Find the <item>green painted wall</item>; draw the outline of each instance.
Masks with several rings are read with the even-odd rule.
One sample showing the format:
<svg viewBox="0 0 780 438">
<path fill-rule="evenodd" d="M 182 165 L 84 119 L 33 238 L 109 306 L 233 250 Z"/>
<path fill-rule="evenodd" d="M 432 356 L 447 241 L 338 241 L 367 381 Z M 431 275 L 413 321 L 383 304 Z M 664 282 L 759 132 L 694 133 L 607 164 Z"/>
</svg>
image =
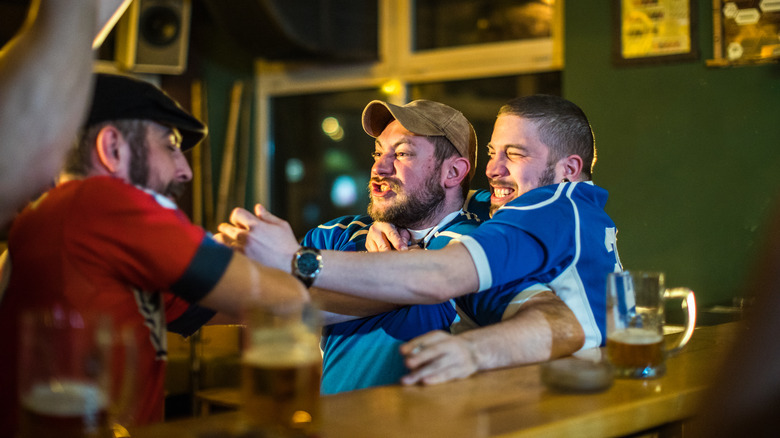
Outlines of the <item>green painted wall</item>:
<svg viewBox="0 0 780 438">
<path fill-rule="evenodd" d="M 611 191 L 607 209 L 618 226 L 620 255 L 625 268 L 665 271 L 669 286 L 685 285 L 695 289 L 700 306 L 731 302 L 731 298 L 741 294 L 740 285 L 746 277 L 761 241 L 769 212 L 780 193 L 780 64 L 732 68 L 708 68 L 704 61 L 713 57 L 711 1 L 701 0 L 698 5 L 698 31 L 694 36 L 701 47 L 699 60 L 646 66 L 617 67 L 612 64 L 612 1 L 588 1 L 570 0 L 565 3 L 565 46 L 564 95 L 582 107 L 589 116 L 596 136 L 598 156 L 594 177 L 595 182 Z"/>
<path fill-rule="evenodd" d="M 207 95 L 207 108 L 209 119 L 209 134 L 208 143 L 211 154 L 212 192 L 216 207 L 221 179 L 222 164 L 228 133 L 228 122 L 231 104 L 232 87 L 236 81 L 242 81 L 244 85 L 244 98 L 249 109 L 249 128 L 246 136 L 242 136 L 240 125 L 237 139 L 235 160 L 236 166 L 233 171 L 233 181 L 237 182 L 239 166 L 246 172 L 245 199 L 243 203 L 232 197 L 228 202 L 228 215 L 234 206 L 239 206 L 251 209 L 254 204 L 255 195 L 254 190 L 254 159 L 253 152 L 255 147 L 254 136 L 254 57 L 241 46 L 212 20 L 211 16 L 197 2 L 194 6 L 192 21 L 193 31 L 190 44 L 191 70 L 187 74 L 202 81 Z M 239 146 L 243 140 L 248 146 L 248 159 L 242 160 L 239 156 Z M 215 232 L 217 224 L 228 219 L 226 218 L 215 218 L 213 227 L 206 227 Z"/>
</svg>

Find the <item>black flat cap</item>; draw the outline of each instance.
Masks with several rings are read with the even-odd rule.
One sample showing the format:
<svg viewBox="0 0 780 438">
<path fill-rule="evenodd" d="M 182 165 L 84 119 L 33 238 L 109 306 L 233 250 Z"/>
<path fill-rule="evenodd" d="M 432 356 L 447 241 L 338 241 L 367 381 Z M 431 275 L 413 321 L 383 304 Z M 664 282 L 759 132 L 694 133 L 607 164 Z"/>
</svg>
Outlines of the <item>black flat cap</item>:
<svg viewBox="0 0 780 438">
<path fill-rule="evenodd" d="M 127 119 L 143 119 L 178 128 L 182 136 L 181 150 L 187 150 L 193 147 L 207 135 L 207 127 L 193 116 L 186 111 L 174 100 L 163 91 L 149 82 L 121 75 L 98 73 L 96 78 L 92 104 L 86 123 L 88 126 L 107 121 Z"/>
</svg>

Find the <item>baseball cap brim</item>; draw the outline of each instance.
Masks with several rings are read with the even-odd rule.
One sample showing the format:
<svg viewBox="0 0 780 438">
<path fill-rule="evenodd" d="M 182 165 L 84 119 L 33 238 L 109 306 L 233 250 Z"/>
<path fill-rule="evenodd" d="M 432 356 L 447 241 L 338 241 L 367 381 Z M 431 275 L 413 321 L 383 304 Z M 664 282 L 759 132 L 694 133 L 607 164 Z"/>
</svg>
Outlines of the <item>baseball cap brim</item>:
<svg viewBox="0 0 780 438">
<path fill-rule="evenodd" d="M 445 132 L 434 124 L 431 120 L 423 116 L 420 111 L 410 107 L 399 106 L 382 101 L 374 100 L 367 105 L 363 113 L 363 126 L 365 131 L 373 137 L 379 136 L 387 125 L 395 119 L 399 121 L 404 128 L 413 133 L 419 135 L 434 136 L 432 135 L 445 136 Z"/>
<path fill-rule="evenodd" d="M 462 157 L 469 159 L 471 166 L 469 174 L 469 179 L 473 178 L 476 168 L 476 151 L 477 143 L 475 130 L 462 113 L 442 103 L 420 99 L 401 106 L 378 100 L 371 101 L 364 109 L 362 117 L 362 124 L 365 132 L 376 139 L 389 124 L 395 119 L 407 130 L 417 135 L 430 136 L 442 136 L 446 137 Z"/>
</svg>

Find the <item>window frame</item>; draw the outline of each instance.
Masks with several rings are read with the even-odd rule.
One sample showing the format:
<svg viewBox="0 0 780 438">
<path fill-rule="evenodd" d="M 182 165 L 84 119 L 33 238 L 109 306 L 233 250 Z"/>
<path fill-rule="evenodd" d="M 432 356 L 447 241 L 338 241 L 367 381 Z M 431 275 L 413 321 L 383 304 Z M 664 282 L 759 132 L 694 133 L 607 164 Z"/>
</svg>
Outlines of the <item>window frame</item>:
<svg viewBox="0 0 780 438">
<path fill-rule="evenodd" d="M 561 70 L 564 65 L 563 43 L 564 39 L 563 12 L 564 0 L 555 0 L 551 37 L 530 40 L 502 42 L 413 52 L 412 36 L 414 32 L 414 0 L 378 0 L 378 58 L 377 62 L 339 66 L 318 64 L 271 62 L 260 59 L 255 62 L 255 133 L 254 191 L 257 202 L 270 206 L 271 194 L 270 168 L 272 158 L 269 153 L 271 129 L 271 99 L 279 96 L 342 91 L 373 87 L 380 88 L 391 80 L 400 85 L 395 93 L 386 95 L 390 103 L 401 104 L 406 103 L 408 86 L 413 83 L 451 81 Z"/>
</svg>

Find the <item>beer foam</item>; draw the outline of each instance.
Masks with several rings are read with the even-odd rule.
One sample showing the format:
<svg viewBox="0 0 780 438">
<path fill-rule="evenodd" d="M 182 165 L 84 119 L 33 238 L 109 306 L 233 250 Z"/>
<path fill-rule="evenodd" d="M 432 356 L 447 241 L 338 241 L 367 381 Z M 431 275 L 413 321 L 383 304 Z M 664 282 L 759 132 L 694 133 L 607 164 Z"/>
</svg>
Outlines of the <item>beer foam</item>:
<svg viewBox="0 0 780 438">
<path fill-rule="evenodd" d="M 664 339 L 662 334 L 653 329 L 641 328 L 628 328 L 620 331 L 611 333 L 608 335 L 608 339 L 617 342 L 636 345 L 646 345 L 660 342 Z"/>
<path fill-rule="evenodd" d="M 53 381 L 49 383 L 36 383 L 22 398 L 23 405 L 31 411 L 42 414 L 65 417 L 78 416 L 87 413 L 95 413 L 105 409 L 107 403 L 106 396 L 100 388 L 93 384 L 75 381 Z"/>
<path fill-rule="evenodd" d="M 286 366 L 296 366 L 310 364 L 321 360 L 318 335 L 301 326 L 279 328 L 268 328 L 252 331 L 250 345 L 243 355 L 243 362 L 247 364 L 279 367 Z"/>
<path fill-rule="evenodd" d="M 319 350 L 316 345 L 306 344 L 293 346 L 287 345 L 264 345 L 254 346 L 248 349 L 245 353 L 242 360 L 245 364 L 252 365 L 258 365 L 278 367 L 289 366 L 298 366 L 320 361 L 321 357 Z"/>
</svg>

